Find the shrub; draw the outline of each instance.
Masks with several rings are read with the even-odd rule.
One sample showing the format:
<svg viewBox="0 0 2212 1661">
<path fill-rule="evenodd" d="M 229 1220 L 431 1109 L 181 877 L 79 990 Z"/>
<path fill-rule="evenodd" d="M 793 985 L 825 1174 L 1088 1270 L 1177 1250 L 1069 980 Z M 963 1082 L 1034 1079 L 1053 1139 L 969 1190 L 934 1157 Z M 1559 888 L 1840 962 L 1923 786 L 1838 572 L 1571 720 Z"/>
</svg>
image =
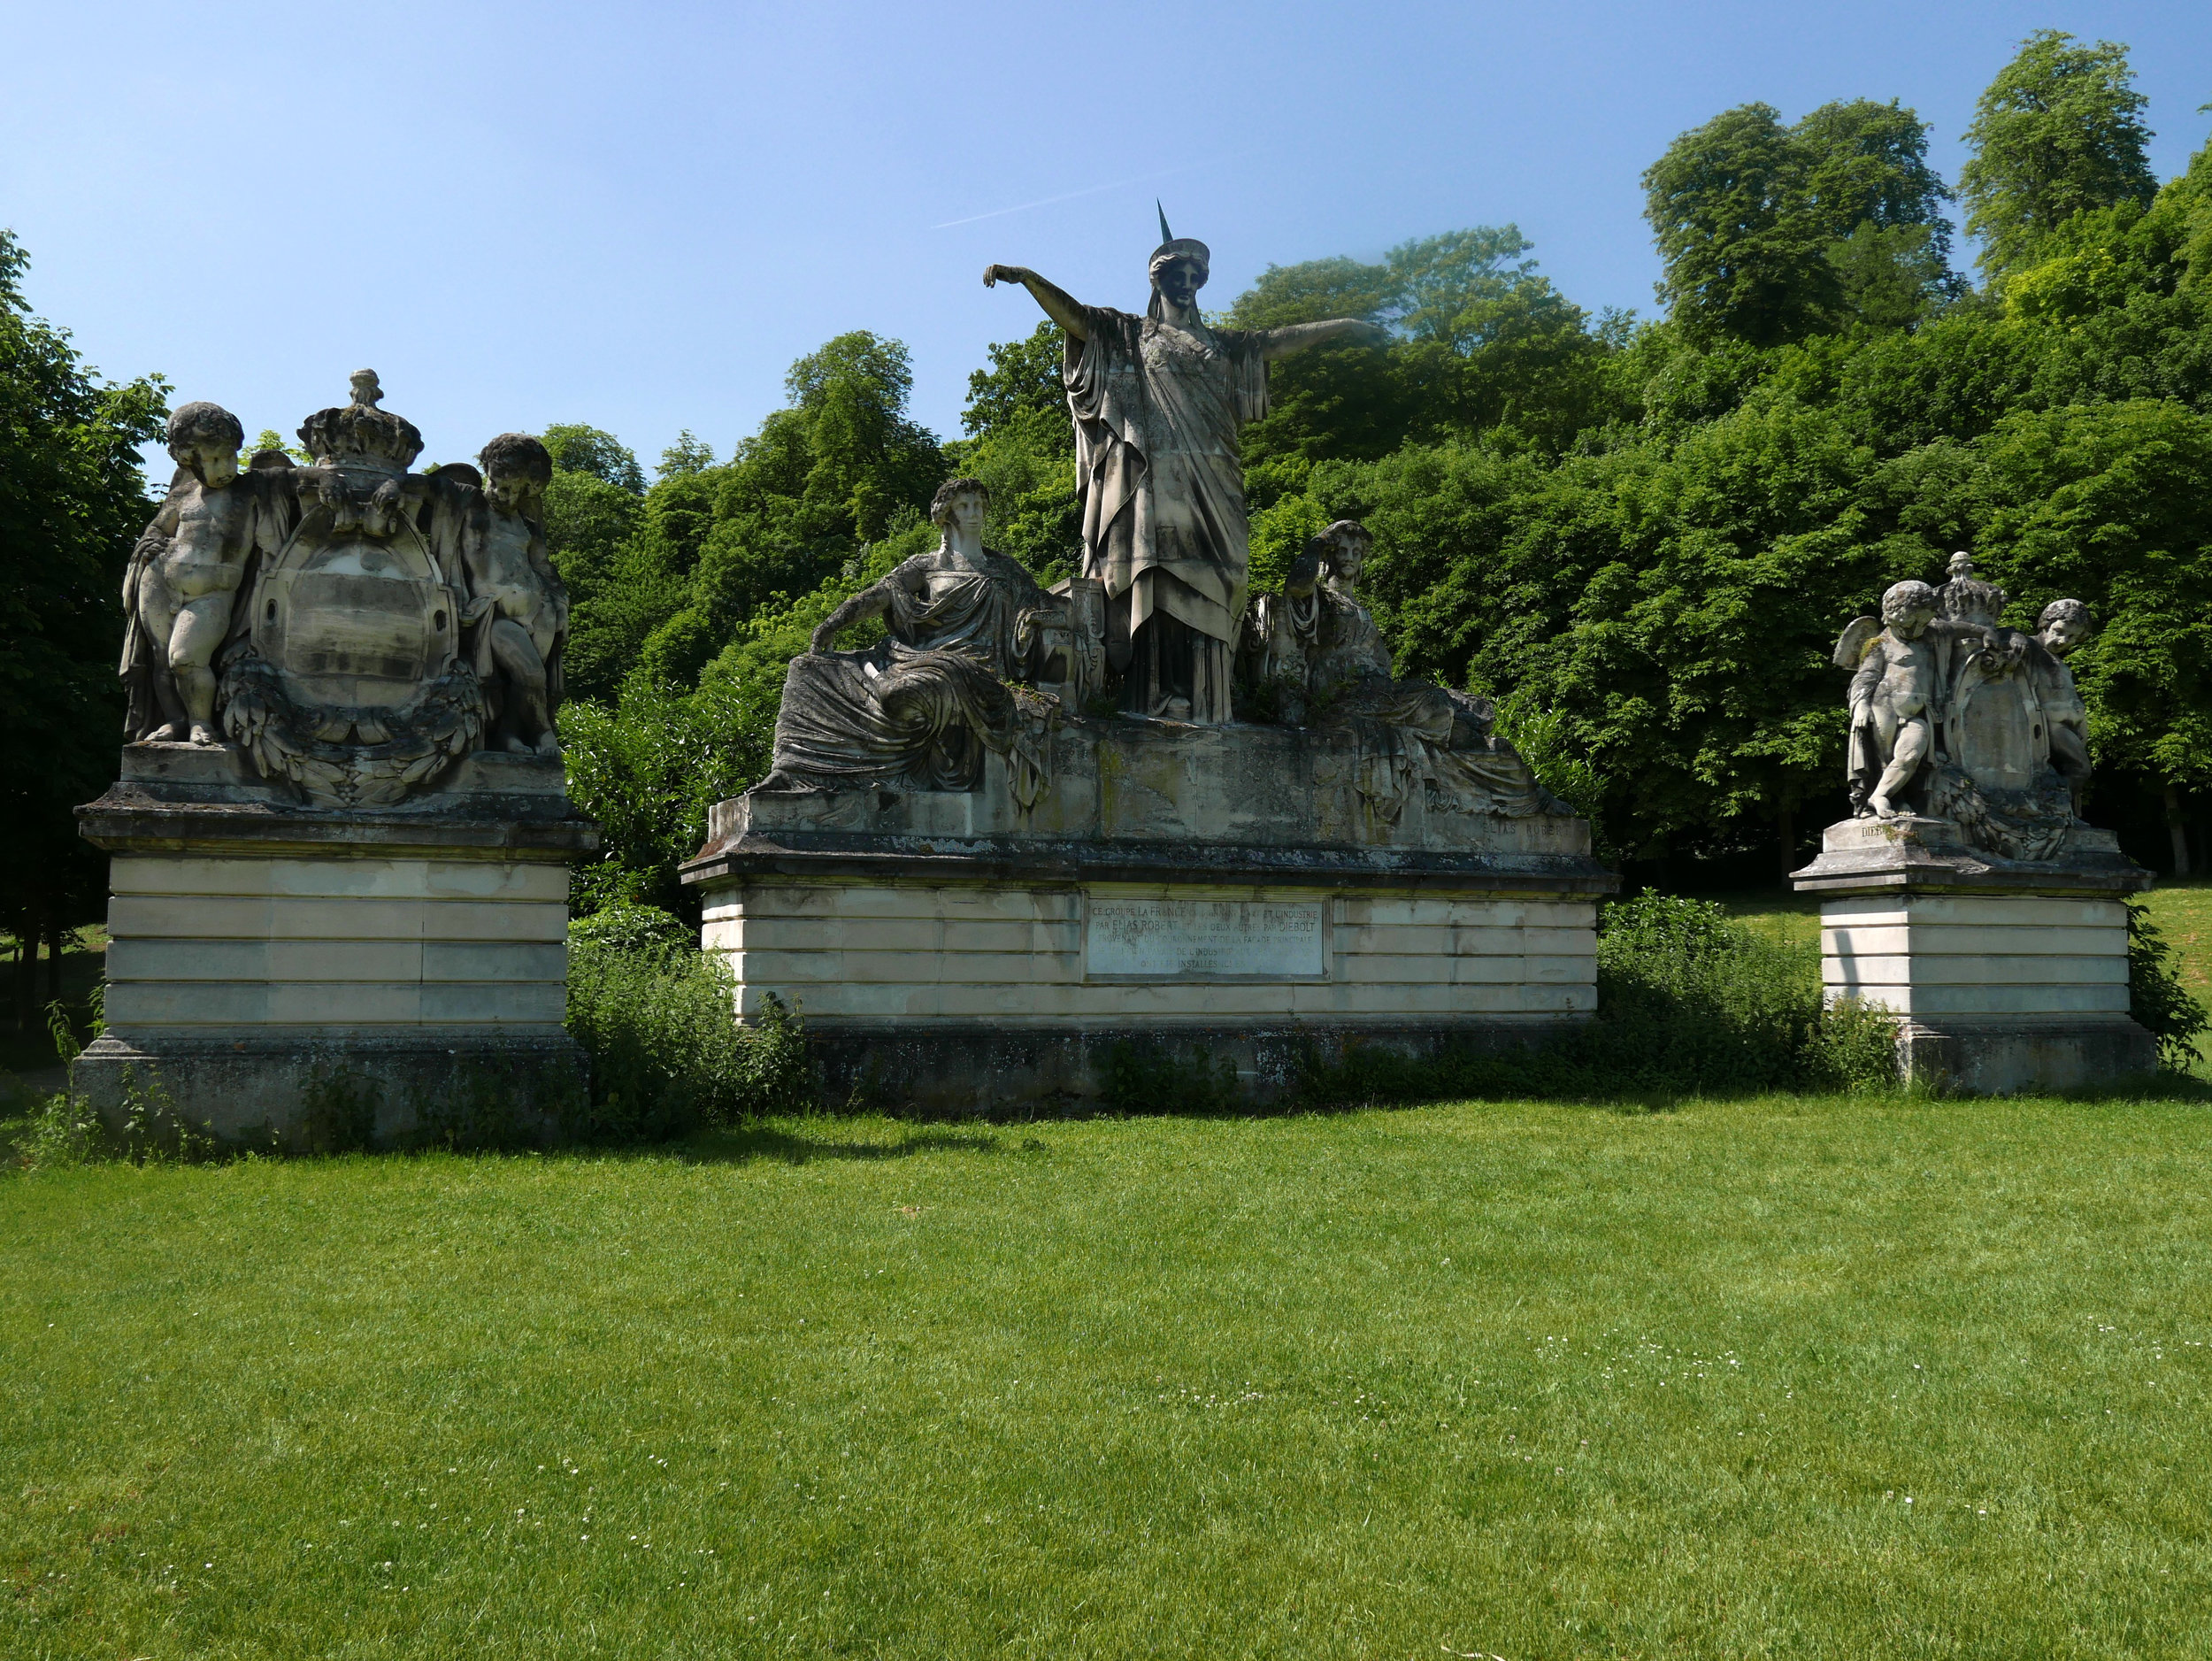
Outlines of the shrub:
<svg viewBox="0 0 2212 1661">
<path fill-rule="evenodd" d="M 803 1111 L 814 1102 L 813 1073 L 801 1017 L 771 995 L 759 1026 L 749 1032 L 736 1023 L 733 980 L 720 955 L 696 950 L 677 919 L 644 906 L 612 907 L 571 927 L 567 1026 L 589 1055 L 592 1073 L 588 1103 L 571 1132 L 590 1141 L 658 1141 L 764 1113 Z"/>
<path fill-rule="evenodd" d="M 2131 1016 L 2157 1040 L 2161 1066 L 2174 1072 L 2187 1072 L 2196 1057 L 2195 1040 L 2212 1025 L 2204 1005 L 2186 991 L 2171 961 L 2172 948 L 2149 918 L 2147 907 L 2131 900 L 2127 904 Z"/>
<path fill-rule="evenodd" d="M 1761 939 L 1709 902 L 1649 894 L 1607 906 L 1601 916 L 1597 950 L 1598 1018 L 1539 1046 L 1482 1051 L 1464 1045 L 1425 1060 L 1373 1048 L 1354 1049 L 1335 1065 L 1310 1064 L 1301 1095 L 1315 1104 L 1505 1096 L 1619 1099 L 1698 1092 L 1893 1088 L 1898 1080 L 1893 1019 L 1881 1008 L 1849 1002 L 1824 1010 L 1816 966 L 1802 950 Z"/>
</svg>

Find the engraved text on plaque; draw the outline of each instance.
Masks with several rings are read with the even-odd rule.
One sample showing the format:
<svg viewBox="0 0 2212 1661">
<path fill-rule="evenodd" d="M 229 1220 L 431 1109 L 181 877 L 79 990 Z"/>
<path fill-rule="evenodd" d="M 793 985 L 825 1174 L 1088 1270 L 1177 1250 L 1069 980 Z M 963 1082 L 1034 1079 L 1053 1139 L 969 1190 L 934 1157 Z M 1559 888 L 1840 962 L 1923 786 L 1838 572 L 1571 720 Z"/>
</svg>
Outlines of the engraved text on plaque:
<svg viewBox="0 0 2212 1661">
<path fill-rule="evenodd" d="M 1089 976 L 1167 980 L 1190 979 L 1322 979 L 1325 973 L 1322 901 L 1148 900 L 1090 896 L 1086 912 L 1087 970 Z"/>
</svg>

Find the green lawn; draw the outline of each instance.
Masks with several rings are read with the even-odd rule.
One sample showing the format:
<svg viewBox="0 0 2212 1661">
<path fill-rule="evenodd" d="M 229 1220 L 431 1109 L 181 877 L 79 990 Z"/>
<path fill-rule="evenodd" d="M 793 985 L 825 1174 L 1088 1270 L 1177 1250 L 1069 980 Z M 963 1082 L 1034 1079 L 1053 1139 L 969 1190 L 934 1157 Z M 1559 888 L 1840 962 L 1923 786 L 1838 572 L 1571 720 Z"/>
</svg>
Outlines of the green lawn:
<svg viewBox="0 0 2212 1661">
<path fill-rule="evenodd" d="M 619 1157 L 395 1157 L 35 1173 L 0 1179 L 0 1654 L 14 1657 L 1408 1656 L 2163 1657 L 2212 1655 L 2212 1119 L 2192 1104 L 1771 1100 L 1635 1115 L 1558 1105 L 1486 1105 L 1256 1120 L 1123 1120 L 952 1131 L 872 1121 L 799 1121 L 670 1154 Z"/>
</svg>

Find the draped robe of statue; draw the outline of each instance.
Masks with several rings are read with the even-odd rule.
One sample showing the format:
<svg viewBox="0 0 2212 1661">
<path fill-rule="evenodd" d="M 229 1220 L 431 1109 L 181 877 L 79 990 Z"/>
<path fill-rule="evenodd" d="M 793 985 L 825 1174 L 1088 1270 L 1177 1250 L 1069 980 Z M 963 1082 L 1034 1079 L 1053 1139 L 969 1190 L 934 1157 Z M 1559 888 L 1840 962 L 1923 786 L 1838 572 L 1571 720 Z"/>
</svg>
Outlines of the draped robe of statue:
<svg viewBox="0 0 2212 1661">
<path fill-rule="evenodd" d="M 1007 757 L 1015 798 L 1025 808 L 1033 804 L 1048 781 L 1047 762 L 1033 718 L 1009 686 L 1031 650 L 1037 616 L 1050 602 L 1017 562 L 987 550 L 980 568 L 941 550 L 911 558 L 885 581 L 890 596 L 886 639 L 862 651 L 805 652 L 790 662 L 774 738 L 772 788 L 838 788 L 874 782 L 943 790 L 972 789 L 980 779 L 985 750 Z"/>
<path fill-rule="evenodd" d="M 1359 792 L 1379 823 L 1395 824 L 1414 790 L 1429 789 L 1458 811 L 1515 817 L 1562 810 L 1510 743 L 1492 733 L 1489 704 L 1435 685 L 1394 679 L 1391 654 L 1371 612 L 1349 595 L 1323 582 L 1305 595 L 1263 595 L 1253 619 L 1255 668 L 1261 676 L 1288 684 L 1317 725 L 1349 727 L 1360 736 Z"/>
<path fill-rule="evenodd" d="M 1108 660 L 1124 677 L 1123 708 L 1144 715 L 1164 713 L 1171 698 L 1186 698 L 1194 722 L 1229 721 L 1231 664 L 1248 582 L 1248 541 L 1237 429 L 1266 412 L 1268 396 L 1263 332 L 1181 327 L 1106 308 L 1083 307 L 1086 341 L 1066 341 L 1063 375 L 1075 426 L 1085 576 L 1102 581 L 1107 596 Z"/>
</svg>

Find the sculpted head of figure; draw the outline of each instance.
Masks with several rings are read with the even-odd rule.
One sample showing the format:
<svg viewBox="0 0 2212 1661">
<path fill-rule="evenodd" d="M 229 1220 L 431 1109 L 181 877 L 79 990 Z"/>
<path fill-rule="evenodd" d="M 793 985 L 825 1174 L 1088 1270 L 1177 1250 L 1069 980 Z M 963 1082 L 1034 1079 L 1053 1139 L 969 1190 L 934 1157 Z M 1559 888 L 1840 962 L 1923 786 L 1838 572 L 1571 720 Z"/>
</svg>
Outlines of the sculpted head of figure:
<svg viewBox="0 0 2212 1661">
<path fill-rule="evenodd" d="M 211 402 L 195 402 L 180 406 L 169 419 L 166 438 L 168 451 L 180 465 L 190 470 L 204 484 L 219 488 L 231 482 L 238 472 L 237 457 L 245 434 L 235 415 Z"/>
<path fill-rule="evenodd" d="M 988 509 L 989 491 L 982 481 L 970 476 L 949 480 L 936 491 L 928 513 L 932 523 L 948 533 L 956 529 L 979 538 Z"/>
<path fill-rule="evenodd" d="M 1884 594 L 1881 604 L 1882 622 L 1893 634 L 1904 640 L 1917 639 L 1939 611 L 1939 598 L 1934 589 L 1925 582 L 1909 580 L 1892 585 Z"/>
<path fill-rule="evenodd" d="M 1348 589 L 1356 585 L 1371 547 L 1371 535 L 1359 521 L 1347 519 L 1333 522 L 1315 538 L 1316 550 L 1332 581 Z"/>
<path fill-rule="evenodd" d="M 510 433 L 498 435 L 487 444 L 478 457 L 485 475 L 485 490 L 500 507 L 511 512 L 522 512 L 551 480 L 553 469 L 549 453 L 541 441 L 529 434 Z"/>
<path fill-rule="evenodd" d="M 1205 243 L 1191 238 L 1173 238 L 1163 243 L 1150 258 L 1148 272 L 1154 296 L 1148 312 L 1156 319 L 1164 315 L 1163 302 L 1186 312 L 1195 308 L 1197 294 L 1209 279 L 1210 254 Z"/>
<path fill-rule="evenodd" d="M 2078 599 L 2063 598 L 2053 602 L 2045 608 L 2039 619 L 2038 633 L 2042 643 L 2054 656 L 2063 658 L 2085 637 L 2090 629 L 2090 612 L 2085 604 Z"/>
</svg>

